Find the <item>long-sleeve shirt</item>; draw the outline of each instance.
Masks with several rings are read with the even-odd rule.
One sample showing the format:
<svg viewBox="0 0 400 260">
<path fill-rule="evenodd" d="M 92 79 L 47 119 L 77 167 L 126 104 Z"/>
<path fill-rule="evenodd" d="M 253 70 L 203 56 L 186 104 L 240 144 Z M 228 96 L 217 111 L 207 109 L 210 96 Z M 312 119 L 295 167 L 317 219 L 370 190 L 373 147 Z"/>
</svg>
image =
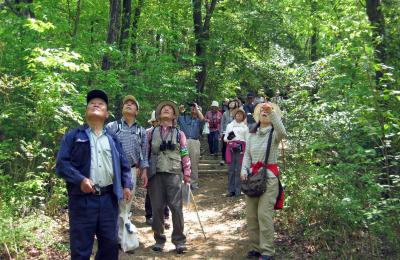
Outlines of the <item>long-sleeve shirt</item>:
<svg viewBox="0 0 400 260">
<path fill-rule="evenodd" d="M 269 136 L 272 126 L 265 128 L 259 128 L 256 133 L 250 133 L 247 139 L 246 144 L 246 148 L 242 165 L 241 175 L 247 175 L 247 169 L 250 169 L 251 164 L 259 162 L 259 161 L 264 162 L 266 152 L 267 144 Z M 271 120 L 272 124 L 274 128 L 271 145 L 270 152 L 267 162 L 269 164 L 273 164 L 277 163 L 279 152 L 279 142 L 287 136 L 285 128 L 280 118 L 275 111 L 272 111 L 269 116 Z M 275 176 L 272 172 L 268 171 L 268 177 L 274 178 Z"/>
<path fill-rule="evenodd" d="M 210 111 L 208 111 L 205 116 L 206 121 L 209 122 L 209 126 L 210 132 L 212 132 L 219 131 L 220 129 L 221 122 L 222 116 L 221 112 L 217 111 L 216 112 Z"/>
<path fill-rule="evenodd" d="M 225 134 L 227 125 L 235 119 L 231 116 L 231 113 L 228 108 L 228 110 L 224 112 L 221 120 L 220 132 L 221 134 Z"/>
<path fill-rule="evenodd" d="M 117 121 L 111 122 L 106 126 L 111 133 L 115 134 L 121 143 L 124 151 L 131 167 L 134 166 L 142 168 L 140 169 L 148 168 L 149 164 L 147 156 L 148 152 L 148 147 L 147 136 L 144 128 L 135 123 L 130 126 L 126 122 L 123 117 L 122 119 Z"/>
<path fill-rule="evenodd" d="M 235 137 L 231 140 L 236 141 L 246 141 L 249 133 L 249 130 L 245 122 L 244 121 L 239 123 L 235 120 L 234 120 L 226 126 L 226 133 L 224 136 L 224 141 L 226 142 L 231 141 L 227 139 L 227 138 L 230 132 L 234 131 Z"/>
</svg>

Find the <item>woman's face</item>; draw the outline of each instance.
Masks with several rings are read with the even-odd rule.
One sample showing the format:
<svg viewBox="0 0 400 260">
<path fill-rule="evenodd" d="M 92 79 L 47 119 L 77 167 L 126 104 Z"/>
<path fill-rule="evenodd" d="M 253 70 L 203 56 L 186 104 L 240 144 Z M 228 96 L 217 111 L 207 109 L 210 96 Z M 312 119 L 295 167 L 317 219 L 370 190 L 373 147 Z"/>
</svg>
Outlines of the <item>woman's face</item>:
<svg viewBox="0 0 400 260">
<path fill-rule="evenodd" d="M 241 122 L 244 120 L 244 114 L 241 112 L 237 112 L 235 116 L 235 120 L 240 123 Z"/>
<path fill-rule="evenodd" d="M 265 109 L 261 108 L 260 110 L 260 114 L 259 119 L 260 117 L 260 123 L 263 124 L 267 124 L 271 123 L 271 121 L 269 117 L 269 114 Z"/>
<path fill-rule="evenodd" d="M 231 109 L 235 108 L 236 104 L 235 102 L 230 102 L 228 105 L 229 108 Z"/>
</svg>

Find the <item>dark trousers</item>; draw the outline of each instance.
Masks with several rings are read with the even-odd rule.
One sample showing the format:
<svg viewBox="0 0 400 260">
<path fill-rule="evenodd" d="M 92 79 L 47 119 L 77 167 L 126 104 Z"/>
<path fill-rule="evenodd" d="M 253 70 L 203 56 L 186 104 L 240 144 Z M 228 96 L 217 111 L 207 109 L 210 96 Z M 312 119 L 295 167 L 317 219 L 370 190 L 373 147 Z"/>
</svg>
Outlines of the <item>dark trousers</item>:
<svg viewBox="0 0 400 260">
<path fill-rule="evenodd" d="M 224 140 L 224 136 L 223 134 L 221 139 L 222 141 L 222 151 L 221 149 L 222 156 L 222 160 L 225 161 L 226 161 L 226 150 L 227 144 L 228 143 L 224 142 L 223 138 Z"/>
<path fill-rule="evenodd" d="M 218 153 L 219 134 L 219 131 L 213 131 L 208 134 L 208 141 L 210 154 L 214 154 Z"/>
<path fill-rule="evenodd" d="M 152 207 L 150 198 L 148 190 L 146 193 L 145 202 L 145 215 L 146 219 L 152 218 Z M 165 206 L 164 211 L 164 219 L 169 219 L 169 210 L 167 206 Z"/>
<path fill-rule="evenodd" d="M 167 173 L 158 173 L 149 180 L 148 189 L 152 206 L 153 221 L 152 226 L 156 243 L 162 245 L 166 243 L 166 237 L 164 233 L 164 229 L 163 220 L 165 205 L 167 205 L 171 211 L 173 228 L 171 240 L 175 246 L 186 244 L 186 238 L 184 234 L 184 222 L 182 208 L 182 189 L 181 191 L 182 176 L 177 174 Z"/>
<path fill-rule="evenodd" d="M 241 156 L 240 151 L 231 151 L 231 155 L 232 161 L 228 168 L 228 192 L 231 193 L 235 193 L 236 196 L 239 196 L 241 193 L 241 184 L 240 180 L 241 168 Z"/>
<path fill-rule="evenodd" d="M 118 203 L 114 193 L 108 193 L 101 196 L 91 195 L 70 195 L 68 203 L 69 207 L 70 239 L 71 260 L 89 260 L 91 255 L 94 241 L 94 236 L 96 235 L 98 242 L 98 250 L 95 258 L 96 260 L 109 259 L 118 259 L 118 242 L 117 231 L 118 209 Z"/>
</svg>

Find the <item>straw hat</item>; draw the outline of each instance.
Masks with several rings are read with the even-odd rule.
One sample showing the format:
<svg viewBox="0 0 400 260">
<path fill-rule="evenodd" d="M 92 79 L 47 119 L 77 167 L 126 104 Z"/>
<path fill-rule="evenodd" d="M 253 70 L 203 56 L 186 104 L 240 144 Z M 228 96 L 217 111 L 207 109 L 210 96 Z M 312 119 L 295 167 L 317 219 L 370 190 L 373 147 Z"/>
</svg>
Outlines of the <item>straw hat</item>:
<svg viewBox="0 0 400 260">
<path fill-rule="evenodd" d="M 153 111 L 152 110 L 151 117 L 148 121 L 148 123 L 151 123 L 158 120 L 156 118 L 156 113 L 157 112 Z"/>
<path fill-rule="evenodd" d="M 259 116 L 261 111 L 261 107 L 267 103 L 260 103 L 255 107 L 253 115 L 254 119 L 258 124 L 259 121 Z M 278 115 L 280 117 L 282 117 L 282 113 L 278 105 L 274 103 L 268 102 L 268 104 L 272 105 L 273 109 Z"/>
<path fill-rule="evenodd" d="M 161 111 L 162 108 L 167 105 L 171 106 L 173 108 L 175 116 L 178 117 L 179 113 L 179 111 L 177 106 L 173 101 L 165 100 L 167 101 L 162 101 L 157 105 L 156 112 L 156 118 L 159 119 Z"/>
</svg>

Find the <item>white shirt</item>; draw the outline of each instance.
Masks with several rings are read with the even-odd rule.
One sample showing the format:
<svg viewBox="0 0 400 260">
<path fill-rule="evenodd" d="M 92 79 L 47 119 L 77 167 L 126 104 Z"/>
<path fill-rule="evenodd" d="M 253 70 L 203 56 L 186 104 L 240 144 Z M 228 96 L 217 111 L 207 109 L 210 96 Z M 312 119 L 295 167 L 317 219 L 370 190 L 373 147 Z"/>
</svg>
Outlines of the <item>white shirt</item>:
<svg viewBox="0 0 400 260">
<path fill-rule="evenodd" d="M 227 138 L 230 132 L 234 131 L 235 136 L 231 141 L 233 140 L 242 141 L 246 141 L 249 134 L 249 130 L 247 125 L 244 121 L 240 123 L 239 123 L 235 120 L 232 121 L 232 122 L 227 125 L 226 130 L 224 137 L 224 141 L 227 142 L 229 141 Z"/>
</svg>

